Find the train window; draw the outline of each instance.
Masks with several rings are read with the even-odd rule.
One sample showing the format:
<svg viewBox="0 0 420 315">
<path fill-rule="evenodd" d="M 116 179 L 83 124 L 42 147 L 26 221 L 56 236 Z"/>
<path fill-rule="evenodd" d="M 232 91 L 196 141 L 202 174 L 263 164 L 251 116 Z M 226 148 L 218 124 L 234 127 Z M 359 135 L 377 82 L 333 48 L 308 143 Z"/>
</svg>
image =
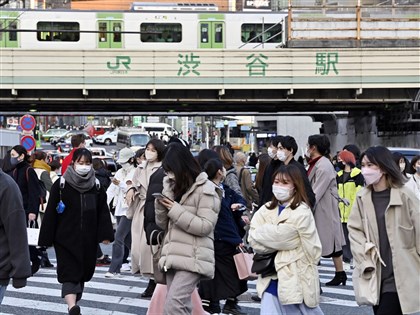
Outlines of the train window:
<svg viewBox="0 0 420 315">
<path fill-rule="evenodd" d="M 17 22 L 8 22 L 9 36 L 9 41 L 17 41 Z"/>
<path fill-rule="evenodd" d="M 182 42 L 182 25 L 179 23 L 142 23 L 140 26 L 141 37 L 140 35 L 141 42 Z"/>
<path fill-rule="evenodd" d="M 80 28 L 79 23 L 75 22 L 37 22 L 37 37 L 38 41 L 69 41 L 74 42 L 79 41 L 80 37 L 80 31 L 79 33 Z"/>
<path fill-rule="evenodd" d="M 113 37 L 113 42 L 121 42 L 121 23 L 119 22 L 115 22 L 113 25 L 113 32 L 114 30 Z"/>
<path fill-rule="evenodd" d="M 201 23 L 201 42 L 204 43 L 208 43 L 209 41 L 209 25 L 206 23 Z"/>
<path fill-rule="evenodd" d="M 215 28 L 215 43 L 222 43 L 223 41 L 223 24 L 221 23 L 216 23 Z"/>
<path fill-rule="evenodd" d="M 282 34 L 282 28 L 281 24 L 242 24 L 241 29 L 241 39 L 244 43 L 248 42 L 257 43 L 265 42 L 274 43 L 280 43 L 282 40 L 281 32 Z"/>
<path fill-rule="evenodd" d="M 99 30 L 98 34 L 99 38 L 99 42 L 106 42 L 107 40 L 107 22 L 99 22 Z"/>
</svg>

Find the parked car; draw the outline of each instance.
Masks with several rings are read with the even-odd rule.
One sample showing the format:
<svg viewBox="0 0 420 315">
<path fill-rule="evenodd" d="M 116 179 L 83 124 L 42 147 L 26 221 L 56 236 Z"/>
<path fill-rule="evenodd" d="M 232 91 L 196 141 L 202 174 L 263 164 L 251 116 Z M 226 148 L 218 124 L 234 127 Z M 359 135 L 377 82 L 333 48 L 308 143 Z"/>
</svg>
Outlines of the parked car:
<svg viewBox="0 0 420 315">
<path fill-rule="evenodd" d="M 60 137 L 67 133 L 69 131 L 65 129 L 49 129 L 44 133 L 42 134 L 41 139 L 47 142 L 48 142 L 54 137 Z"/>
<path fill-rule="evenodd" d="M 416 148 L 411 148 L 393 147 L 388 147 L 388 149 L 392 152 L 398 152 L 402 154 L 411 162 L 412 158 L 417 155 L 420 155 L 420 149 Z"/>
<path fill-rule="evenodd" d="M 113 130 L 115 131 L 108 131 L 101 135 L 99 135 L 93 138 L 93 140 L 96 144 L 97 143 L 108 145 L 115 144 L 117 141 L 118 134 L 118 130 Z"/>
<path fill-rule="evenodd" d="M 71 138 L 73 135 L 80 134 L 84 134 L 85 138 L 86 147 L 89 147 L 93 145 L 93 143 L 92 139 L 86 131 L 80 130 L 71 130 L 59 137 L 55 137 L 51 139 L 51 144 L 55 145 L 56 146 L 60 143 L 66 143 L 71 145 Z"/>
</svg>

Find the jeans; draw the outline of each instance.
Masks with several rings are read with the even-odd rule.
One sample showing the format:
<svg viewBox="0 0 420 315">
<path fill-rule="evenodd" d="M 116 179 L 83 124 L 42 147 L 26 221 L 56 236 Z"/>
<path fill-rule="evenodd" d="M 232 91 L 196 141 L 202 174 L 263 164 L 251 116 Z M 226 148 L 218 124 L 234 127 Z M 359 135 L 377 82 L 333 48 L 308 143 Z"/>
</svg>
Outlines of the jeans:
<svg viewBox="0 0 420 315">
<path fill-rule="evenodd" d="M 6 291 L 7 285 L 0 285 L 0 306 L 1 304 L 3 299 Z"/>
<path fill-rule="evenodd" d="M 132 221 L 125 216 L 117 217 L 118 224 L 116 231 L 115 238 L 112 249 L 112 257 L 111 264 L 108 271 L 112 273 L 119 273 L 123 262 L 125 247 L 131 248 L 131 227 Z"/>
</svg>

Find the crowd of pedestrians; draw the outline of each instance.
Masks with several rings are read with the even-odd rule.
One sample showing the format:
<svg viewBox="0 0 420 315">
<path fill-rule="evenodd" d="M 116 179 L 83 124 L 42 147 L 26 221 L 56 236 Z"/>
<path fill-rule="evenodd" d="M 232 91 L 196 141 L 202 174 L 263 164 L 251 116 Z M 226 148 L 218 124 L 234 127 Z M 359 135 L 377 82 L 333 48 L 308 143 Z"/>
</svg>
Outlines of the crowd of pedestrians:
<svg viewBox="0 0 420 315">
<path fill-rule="evenodd" d="M 82 311 L 78 303 L 82 297 L 85 284 L 92 278 L 96 265 L 108 265 L 107 278 L 123 277 L 122 270 L 149 279 L 148 287 L 138 298 L 152 298 L 148 314 L 194 314 L 199 315 L 219 313 L 242 315 L 247 314 L 238 304 L 238 297 L 248 290 L 247 281 L 239 278 L 234 257 L 238 252 L 251 251 L 267 261 L 267 270 L 258 273 L 256 301 L 261 302 L 261 314 L 324 314 L 319 306 L 321 291 L 318 269 L 321 257 L 333 259 L 335 275 L 325 286 L 346 285 L 348 268 L 354 268 L 354 274 L 362 276 L 353 280 L 356 286 L 366 285 L 359 280 L 374 278 L 375 296 L 372 304 L 375 315 L 394 314 L 408 314 L 420 312 L 418 273 L 420 269 L 420 155 L 410 160 L 381 146 L 370 147 L 362 153 L 356 145 L 348 144 L 333 158 L 328 137 L 324 135 L 308 136 L 304 157 L 297 157 L 298 146 L 293 136 L 277 136 L 270 139 L 266 153 L 247 155 L 222 145 L 200 151 L 197 157 L 193 156 L 186 141 L 173 137 L 166 144 L 158 139 L 149 140 L 144 149 L 134 152 L 127 148 L 120 150 L 117 162 L 120 167 L 113 178 L 102 160 L 93 158 L 79 134 L 71 138 L 73 149 L 61 165 L 56 160 L 48 163 L 45 152 L 36 151 L 31 155 L 20 145 L 13 147 L 0 162 L 0 245 L 6 249 L 0 253 L 0 303 L 11 278 L 15 288 L 26 286 L 26 279 L 42 268 L 52 267 L 46 249 L 53 246 L 57 257 L 57 277 L 62 286 L 61 294 L 71 315 L 80 315 Z M 41 227 L 38 246 L 28 246 L 25 226 Z M 103 253 L 99 243 L 112 243 L 112 259 Z M 254 167 L 256 171 L 255 181 L 251 171 Z M 16 191 L 16 199 L 8 197 Z M 156 262 L 154 253 L 161 254 Z"/>
</svg>

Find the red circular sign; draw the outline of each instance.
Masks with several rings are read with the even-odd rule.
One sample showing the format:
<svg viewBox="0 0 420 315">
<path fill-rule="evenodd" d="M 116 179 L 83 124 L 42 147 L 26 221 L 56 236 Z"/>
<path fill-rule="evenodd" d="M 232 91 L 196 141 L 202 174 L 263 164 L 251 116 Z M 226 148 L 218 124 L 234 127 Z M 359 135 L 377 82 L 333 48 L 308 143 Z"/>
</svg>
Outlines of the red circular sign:
<svg viewBox="0 0 420 315">
<path fill-rule="evenodd" d="M 29 136 L 23 136 L 20 141 L 22 146 L 28 151 L 32 151 L 36 146 L 36 142 L 34 138 L 35 137 Z"/>
<path fill-rule="evenodd" d="M 36 121 L 34 117 L 30 115 L 25 115 L 21 117 L 20 122 L 20 126 L 21 126 L 23 130 L 27 131 L 31 131 L 35 128 L 36 124 Z"/>
</svg>

